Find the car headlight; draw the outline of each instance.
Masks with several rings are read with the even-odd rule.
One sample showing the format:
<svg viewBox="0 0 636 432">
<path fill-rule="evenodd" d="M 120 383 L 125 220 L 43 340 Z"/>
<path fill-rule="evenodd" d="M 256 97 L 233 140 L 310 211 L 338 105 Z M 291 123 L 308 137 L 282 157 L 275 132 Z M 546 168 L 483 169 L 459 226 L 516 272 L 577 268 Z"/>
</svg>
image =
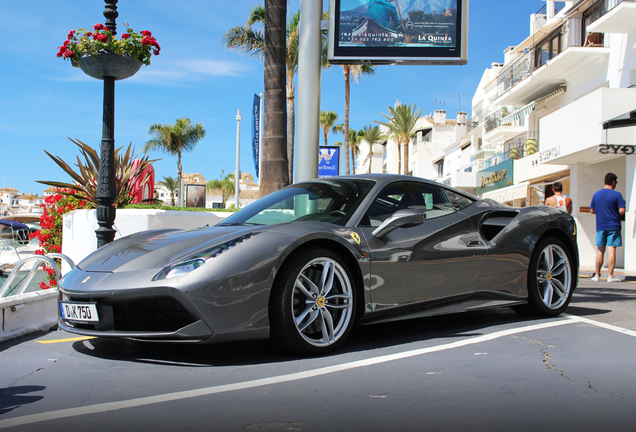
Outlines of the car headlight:
<svg viewBox="0 0 636 432">
<path fill-rule="evenodd" d="M 208 261 L 218 256 L 239 244 L 259 233 L 250 233 L 219 245 L 197 252 L 178 261 L 172 263 L 163 268 L 158 274 L 153 277 L 152 281 L 169 279 L 190 273 L 203 265 Z"/>
</svg>

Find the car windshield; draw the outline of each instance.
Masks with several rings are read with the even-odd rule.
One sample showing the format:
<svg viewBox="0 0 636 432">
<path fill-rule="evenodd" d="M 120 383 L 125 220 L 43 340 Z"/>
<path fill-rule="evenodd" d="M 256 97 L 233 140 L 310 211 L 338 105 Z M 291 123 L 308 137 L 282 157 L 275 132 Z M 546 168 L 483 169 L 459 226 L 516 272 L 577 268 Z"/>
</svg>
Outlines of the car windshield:
<svg viewBox="0 0 636 432">
<path fill-rule="evenodd" d="M 375 181 L 365 180 L 332 180 L 324 179 L 313 182 L 299 183 L 280 190 L 265 197 L 253 203 L 217 224 L 221 226 L 226 225 L 268 225 L 284 223 L 295 221 L 315 221 L 331 223 L 344 226 L 374 185 Z"/>
</svg>

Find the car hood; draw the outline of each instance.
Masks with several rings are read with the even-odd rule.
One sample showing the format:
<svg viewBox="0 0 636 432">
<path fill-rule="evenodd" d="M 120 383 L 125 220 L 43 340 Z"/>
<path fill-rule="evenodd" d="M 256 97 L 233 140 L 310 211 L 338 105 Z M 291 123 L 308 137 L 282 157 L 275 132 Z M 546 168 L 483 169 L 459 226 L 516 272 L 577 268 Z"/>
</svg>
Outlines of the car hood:
<svg viewBox="0 0 636 432">
<path fill-rule="evenodd" d="M 215 245 L 224 243 L 263 228 L 264 227 L 228 226 L 214 226 L 185 230 L 155 230 L 138 233 L 117 240 L 99 249 L 80 262 L 77 266 L 83 271 L 98 272 L 121 272 L 142 269 L 162 268 L 168 264 L 188 255 Z"/>
</svg>

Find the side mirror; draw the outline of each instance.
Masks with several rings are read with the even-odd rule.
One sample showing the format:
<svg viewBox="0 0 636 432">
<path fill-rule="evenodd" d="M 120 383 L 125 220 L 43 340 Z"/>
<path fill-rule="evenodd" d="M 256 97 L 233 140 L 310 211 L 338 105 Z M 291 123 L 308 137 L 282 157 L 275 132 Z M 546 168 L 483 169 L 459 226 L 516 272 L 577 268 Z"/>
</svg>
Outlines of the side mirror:
<svg viewBox="0 0 636 432">
<path fill-rule="evenodd" d="M 405 228 L 417 226 L 425 222 L 426 218 L 426 214 L 420 210 L 412 209 L 404 209 L 398 211 L 392 215 L 373 231 L 372 235 L 380 240 L 391 232 L 400 227 Z"/>
</svg>

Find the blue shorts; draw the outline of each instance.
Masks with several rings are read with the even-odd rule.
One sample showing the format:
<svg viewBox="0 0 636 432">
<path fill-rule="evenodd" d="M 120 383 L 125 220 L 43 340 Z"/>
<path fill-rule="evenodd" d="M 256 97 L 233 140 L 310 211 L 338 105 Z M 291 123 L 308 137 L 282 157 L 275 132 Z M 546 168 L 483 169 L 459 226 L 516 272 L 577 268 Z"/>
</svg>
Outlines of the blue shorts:
<svg viewBox="0 0 636 432">
<path fill-rule="evenodd" d="M 603 247 L 607 246 L 614 247 L 618 247 L 622 246 L 621 230 L 603 230 L 597 231 L 596 240 L 596 247 Z"/>
</svg>

